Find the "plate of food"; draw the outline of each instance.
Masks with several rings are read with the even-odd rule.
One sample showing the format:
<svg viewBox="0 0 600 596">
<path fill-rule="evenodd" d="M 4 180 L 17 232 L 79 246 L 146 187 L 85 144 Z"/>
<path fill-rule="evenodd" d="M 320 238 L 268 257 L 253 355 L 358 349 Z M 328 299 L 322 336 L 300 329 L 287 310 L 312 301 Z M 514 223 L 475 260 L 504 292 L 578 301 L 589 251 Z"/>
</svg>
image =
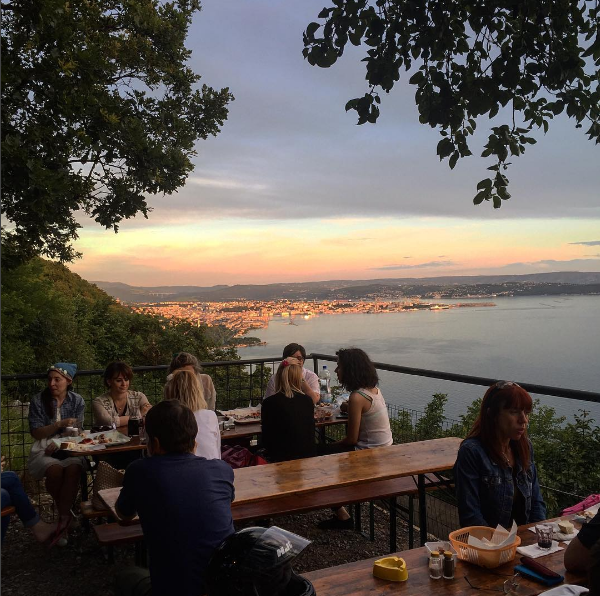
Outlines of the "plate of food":
<svg viewBox="0 0 600 596">
<path fill-rule="evenodd" d="M 115 445 L 123 444 L 130 441 L 130 437 L 116 430 L 104 432 L 90 433 L 82 432 L 79 436 L 73 437 L 65 437 L 52 439 L 59 449 L 73 451 L 93 451 L 103 449 Z"/>
<path fill-rule="evenodd" d="M 237 408 L 233 410 L 221 411 L 221 414 L 233 419 L 236 424 L 247 424 L 256 423 L 261 421 L 261 406 L 257 406 L 255 407 Z"/>
</svg>

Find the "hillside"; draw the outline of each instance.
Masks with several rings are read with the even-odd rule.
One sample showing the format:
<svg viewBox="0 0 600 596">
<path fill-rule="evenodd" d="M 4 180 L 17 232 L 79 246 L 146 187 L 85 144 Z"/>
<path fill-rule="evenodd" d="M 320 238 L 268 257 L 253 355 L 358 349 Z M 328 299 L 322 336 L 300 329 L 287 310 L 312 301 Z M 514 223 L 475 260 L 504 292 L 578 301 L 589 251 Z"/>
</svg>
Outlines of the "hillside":
<svg viewBox="0 0 600 596">
<path fill-rule="evenodd" d="M 133 365 L 148 365 L 167 364 L 175 351 L 188 351 L 203 359 L 236 358 L 235 350 L 220 349 L 215 340 L 216 335 L 203 326 L 199 328 L 184 322 L 170 323 L 148 315 L 137 314 L 120 304 L 103 290 L 81 278 L 63 265 L 38 258 L 34 258 L 24 265 L 8 270 L 2 270 L 1 331 L 2 348 L 1 365 L 2 375 L 44 371 L 53 361 L 75 361 L 81 369 L 103 368 L 112 360 L 122 359 Z"/>
</svg>

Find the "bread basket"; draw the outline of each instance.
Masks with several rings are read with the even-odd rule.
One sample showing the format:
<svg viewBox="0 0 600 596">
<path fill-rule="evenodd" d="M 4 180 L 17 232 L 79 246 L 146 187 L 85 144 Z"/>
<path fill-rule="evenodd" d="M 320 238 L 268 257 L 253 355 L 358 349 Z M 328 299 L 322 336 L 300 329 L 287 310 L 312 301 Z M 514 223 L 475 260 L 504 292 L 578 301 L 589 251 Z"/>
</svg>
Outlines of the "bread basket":
<svg viewBox="0 0 600 596">
<path fill-rule="evenodd" d="M 449 534 L 449 539 L 456 552 L 459 559 L 468 562 L 487 568 L 494 568 L 509 562 L 515 558 L 517 547 L 521 545 L 521 540 L 519 536 L 515 536 L 515 540 L 512 544 L 493 550 L 489 550 L 474 546 L 468 544 L 469 535 L 479 539 L 491 539 L 495 529 L 483 526 L 472 526 L 456 530 Z"/>
</svg>

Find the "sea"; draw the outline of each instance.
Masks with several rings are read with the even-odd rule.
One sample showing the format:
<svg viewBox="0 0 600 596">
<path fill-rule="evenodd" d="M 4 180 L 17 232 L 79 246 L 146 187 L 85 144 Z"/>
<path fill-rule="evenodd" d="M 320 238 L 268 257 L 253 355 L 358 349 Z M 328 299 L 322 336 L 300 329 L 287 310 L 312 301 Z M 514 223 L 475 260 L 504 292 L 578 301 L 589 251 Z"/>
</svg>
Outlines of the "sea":
<svg viewBox="0 0 600 596">
<path fill-rule="evenodd" d="M 292 325 L 288 319 L 273 318 L 266 329 L 251 330 L 248 335 L 259 337 L 266 345 L 238 349 L 241 358 L 267 358 L 281 355 L 283 346 L 291 342 L 303 344 L 308 353 L 334 354 L 340 347 L 359 347 L 366 351 L 373 361 L 439 371 L 541 384 L 549 386 L 600 392 L 600 296 L 500 297 L 484 301 L 495 303 L 493 307 L 466 307 L 432 311 L 424 310 L 393 313 L 320 315 L 308 318 L 295 317 Z M 421 412 L 435 392 L 448 394 L 445 415 L 451 419 L 458 419 L 472 402 L 485 393 L 483 387 L 382 371 L 380 375 L 380 386 L 386 402 Z M 572 421 L 577 410 L 585 409 L 600 426 L 600 404 L 535 394 L 542 404 L 555 408 L 556 414 Z M 467 299 L 454 300 L 436 300 L 436 303 L 467 303 Z M 321 362 L 331 369 L 333 384 L 337 381 L 333 372 L 336 364 Z"/>
</svg>

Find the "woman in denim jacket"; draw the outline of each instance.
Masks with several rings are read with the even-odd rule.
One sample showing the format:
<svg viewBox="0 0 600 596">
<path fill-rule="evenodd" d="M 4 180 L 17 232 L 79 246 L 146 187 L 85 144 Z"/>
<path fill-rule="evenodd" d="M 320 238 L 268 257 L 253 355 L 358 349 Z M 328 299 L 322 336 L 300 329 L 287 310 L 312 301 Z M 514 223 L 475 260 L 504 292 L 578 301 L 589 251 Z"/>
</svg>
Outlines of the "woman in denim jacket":
<svg viewBox="0 0 600 596">
<path fill-rule="evenodd" d="M 506 528 L 511 527 L 513 519 L 519 525 L 546 519 L 546 508 L 541 495 L 533 455 L 532 445 L 527 436 L 528 419 L 532 406 L 531 396 L 516 383 L 501 381 L 488 388 L 482 402 L 480 413 L 465 441 L 461 445 L 454 469 L 459 515 L 461 527 L 472 526 L 484 526 L 495 527 L 499 524 Z"/>
</svg>

